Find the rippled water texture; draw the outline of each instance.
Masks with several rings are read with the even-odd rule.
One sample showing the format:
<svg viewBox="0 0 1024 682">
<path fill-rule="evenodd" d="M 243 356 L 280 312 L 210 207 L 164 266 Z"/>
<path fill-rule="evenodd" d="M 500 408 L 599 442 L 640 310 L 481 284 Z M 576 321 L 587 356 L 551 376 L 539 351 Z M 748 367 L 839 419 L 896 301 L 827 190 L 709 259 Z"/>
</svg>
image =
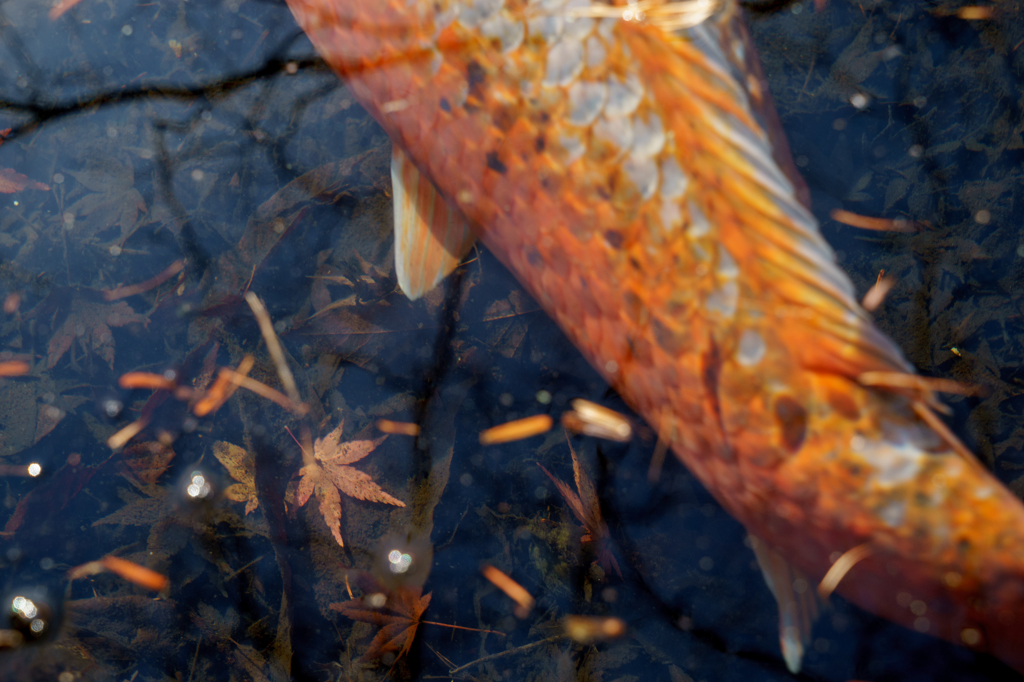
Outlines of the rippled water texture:
<svg viewBox="0 0 1024 682">
<path fill-rule="evenodd" d="M 396 291 L 392 260 L 389 141 L 315 55 L 283 4 L 248 1 L 155 3 L 83 0 L 55 20 L 34 0 L 0 5 L 0 129 L 11 129 L 0 150 L 0 361 L 28 363 L 28 374 L 0 379 L 0 467 L 3 495 L 0 586 L 32 643 L 0 652 L 0 679 L 39 680 L 409 680 L 790 680 L 778 650 L 776 608 L 739 527 L 671 457 L 652 485 L 648 471 L 656 439 L 640 422 L 628 445 L 575 436 L 571 442 L 597 494 L 576 487 L 569 446 L 561 430 L 506 445 L 480 446 L 479 431 L 519 416 L 562 413 L 574 397 L 626 409 L 491 254 L 478 250 L 441 289 L 413 304 Z M 827 5 L 771 3 L 752 12 L 751 25 L 797 165 L 808 181 L 822 229 L 862 295 L 885 269 L 896 284 L 875 318 L 921 372 L 988 386 L 985 398 L 950 398 L 952 427 L 1013 491 L 1024 493 L 1022 273 L 1021 188 L 1024 25 L 1013 2 L 996 2 L 991 20 L 963 20 L 954 2 L 829 1 Z M 1010 674 L 1000 663 L 868 616 L 834 596 L 816 627 L 803 674 L 821 680 L 985 679 Z M 207 415 L 195 403 L 226 368 L 252 361 L 249 377 L 285 392 L 245 294 L 265 301 L 306 416 L 243 388 Z M 565 638 L 562 619 L 571 614 L 622 618 L 627 636 L 593 646 Z M 602 512 L 611 540 L 596 552 L 557 486 L 539 464 Z M 919 222 L 915 234 L 868 233 L 829 219 L 834 209 Z M 526 614 L 480 573 L 485 563 L 500 568 L 529 591 L 537 602 Z M 152 568 L 170 582 L 155 590 L 124 579 L 110 555 Z M 359 611 L 345 601 L 386 590 L 398 595 L 391 611 Z M 418 423 L 423 436 L 380 435 L 377 419 Z M 108 441 L 134 423 L 138 434 L 117 450 Z M 396 640 L 393 652 L 375 634 L 382 624 Z M 434 622 L 492 631 L 453 630 Z"/>
</svg>

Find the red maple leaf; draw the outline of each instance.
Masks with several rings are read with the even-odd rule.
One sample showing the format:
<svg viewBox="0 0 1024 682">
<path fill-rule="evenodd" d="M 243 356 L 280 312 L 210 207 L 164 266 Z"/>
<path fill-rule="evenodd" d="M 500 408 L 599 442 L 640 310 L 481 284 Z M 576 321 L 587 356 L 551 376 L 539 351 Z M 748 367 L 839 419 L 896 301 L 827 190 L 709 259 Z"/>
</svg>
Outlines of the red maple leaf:
<svg viewBox="0 0 1024 682">
<path fill-rule="evenodd" d="M 363 660 L 378 658 L 388 652 L 397 651 L 396 661 L 409 651 L 413 641 L 423 613 L 430 603 L 431 593 L 421 596 L 422 587 L 404 586 L 387 595 L 382 606 L 374 608 L 372 600 L 384 597 L 383 593 L 375 593 L 362 598 L 329 605 L 331 609 L 339 612 L 351 619 L 374 624 L 381 627 L 362 657 Z"/>
<path fill-rule="evenodd" d="M 378 486 L 369 475 L 348 465 L 364 458 L 383 442 L 386 436 L 375 439 L 340 442 L 344 424 L 343 422 L 331 432 L 314 442 L 314 462 L 303 467 L 300 471 L 301 478 L 296 493 L 298 505 L 303 507 L 314 492 L 319 503 L 320 512 L 339 545 L 344 546 L 340 530 L 341 506 L 340 492 L 357 499 L 390 504 L 401 507 L 406 506 L 403 502 L 391 496 Z"/>
</svg>

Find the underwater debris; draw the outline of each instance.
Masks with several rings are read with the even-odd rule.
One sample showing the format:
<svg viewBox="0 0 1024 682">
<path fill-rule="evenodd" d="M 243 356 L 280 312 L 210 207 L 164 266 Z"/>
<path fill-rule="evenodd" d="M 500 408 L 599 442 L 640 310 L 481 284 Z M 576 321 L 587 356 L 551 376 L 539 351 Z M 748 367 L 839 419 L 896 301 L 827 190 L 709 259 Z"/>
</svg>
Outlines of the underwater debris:
<svg viewBox="0 0 1024 682">
<path fill-rule="evenodd" d="M 481 445 L 491 445 L 511 442 L 528 438 L 549 431 L 553 425 L 553 420 L 549 415 L 540 414 L 504 423 L 485 430 L 480 433 L 479 438 Z"/>
<path fill-rule="evenodd" d="M 627 442 L 632 438 L 633 430 L 628 418 L 618 412 L 584 399 L 575 399 L 571 402 L 573 409 L 563 413 L 561 419 L 562 425 L 568 430 L 579 434 L 621 442 Z"/>
<path fill-rule="evenodd" d="M 600 505 L 593 482 L 581 465 L 574 449 L 566 434 L 572 460 L 576 484 L 579 491 L 578 495 L 566 484 L 552 474 L 542 465 L 538 465 L 555 485 L 565 500 L 573 514 L 583 525 L 586 531 L 581 539 L 581 543 L 594 543 L 598 555 L 594 563 L 599 563 L 606 574 L 612 569 L 622 578 L 622 572 L 610 546 L 611 539 L 600 509 Z"/>
<path fill-rule="evenodd" d="M 304 506 L 314 493 L 319 503 L 319 510 L 339 546 L 345 546 L 340 531 L 341 507 L 340 492 L 357 499 L 385 503 L 405 508 L 405 503 L 391 496 L 378 486 L 369 475 L 348 465 L 363 459 L 377 448 L 388 436 L 383 436 L 376 439 L 341 442 L 344 425 L 344 420 L 334 430 L 315 441 L 312 459 L 300 471 L 301 478 L 296 493 L 297 506 Z M 304 459 L 309 459 L 308 453 L 304 453 Z"/>
<path fill-rule="evenodd" d="M 532 609 L 536 602 L 532 595 L 524 588 L 505 573 L 493 566 L 486 564 L 480 569 L 484 576 L 517 604 L 515 615 L 519 618 L 525 618 Z"/>
</svg>

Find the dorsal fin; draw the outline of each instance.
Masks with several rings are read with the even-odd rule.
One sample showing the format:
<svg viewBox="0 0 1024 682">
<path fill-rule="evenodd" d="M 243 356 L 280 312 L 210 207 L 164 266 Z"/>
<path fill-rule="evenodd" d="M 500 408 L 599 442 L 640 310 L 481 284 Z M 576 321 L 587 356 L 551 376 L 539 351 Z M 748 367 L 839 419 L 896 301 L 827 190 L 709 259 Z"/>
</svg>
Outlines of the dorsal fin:
<svg viewBox="0 0 1024 682">
<path fill-rule="evenodd" d="M 391 167 L 394 203 L 395 263 L 399 287 L 412 300 L 416 300 L 435 286 L 458 265 L 476 240 L 464 216 L 445 201 L 431 182 L 425 178 L 400 149 L 394 145 Z"/>
<path fill-rule="evenodd" d="M 640 76 L 654 93 L 654 112 L 671 127 L 677 145 L 685 146 L 687 157 L 683 170 L 697 179 L 687 191 L 691 205 L 718 218 L 708 231 L 670 237 L 688 249 L 698 242 L 706 253 L 713 254 L 715 245 L 723 247 L 737 264 L 741 290 L 762 300 L 749 304 L 786 318 L 781 331 L 803 368 L 854 378 L 865 371 L 912 371 L 899 349 L 878 331 L 859 304 L 848 276 L 836 265 L 834 253 L 820 233 L 817 221 L 798 198 L 797 188 L 777 162 L 771 136 L 761 127 L 759 102 L 766 102 L 766 93 L 754 93 L 739 66 L 746 56 L 741 37 L 729 34 L 729 12 L 669 36 L 647 29 L 623 25 L 620 31 L 637 63 L 660 65 L 660 71 Z M 685 85 L 686 98 L 675 97 L 672 111 L 661 108 L 680 84 Z M 667 93 L 659 98 L 659 87 Z"/>
<path fill-rule="evenodd" d="M 795 197 L 807 210 L 811 209 L 809 188 L 797 169 L 792 157 L 788 141 L 779 118 L 757 50 L 748 30 L 743 10 L 729 3 L 723 3 L 722 15 L 712 22 L 703 22 L 692 31 L 690 37 L 698 42 L 702 39 L 701 31 L 719 31 L 719 37 L 703 44 L 719 48 L 728 47 L 721 52 L 721 64 L 728 66 L 738 86 L 746 93 L 751 110 L 766 133 L 774 160 L 787 179 L 792 183 Z"/>
</svg>

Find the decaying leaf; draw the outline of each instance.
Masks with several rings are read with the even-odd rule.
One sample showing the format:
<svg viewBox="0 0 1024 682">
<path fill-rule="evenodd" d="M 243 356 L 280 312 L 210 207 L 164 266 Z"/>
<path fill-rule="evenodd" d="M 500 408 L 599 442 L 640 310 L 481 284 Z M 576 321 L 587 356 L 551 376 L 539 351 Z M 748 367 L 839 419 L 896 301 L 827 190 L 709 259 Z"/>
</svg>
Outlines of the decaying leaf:
<svg viewBox="0 0 1024 682">
<path fill-rule="evenodd" d="M 245 670 L 254 682 L 272 682 L 273 678 L 267 675 L 266 672 L 269 666 L 267 657 L 250 645 L 240 644 L 235 644 L 235 651 L 233 657 L 236 666 Z"/>
<path fill-rule="evenodd" d="M 140 496 L 125 492 L 120 496 L 129 500 L 125 506 L 104 517 L 92 522 L 93 527 L 106 524 L 151 527 L 169 515 L 172 509 L 173 503 L 167 490 L 159 486 L 153 485 L 146 485 L 138 488 L 144 495 Z"/>
<path fill-rule="evenodd" d="M 289 613 L 286 593 L 282 593 L 279 611 L 282 615 L 279 620 L 274 643 L 268 648 L 261 651 L 252 646 L 235 642 L 229 639 L 236 647 L 234 656 L 236 665 L 246 670 L 248 679 L 258 682 L 281 682 L 292 679 L 290 672 L 292 653 L 290 638 L 290 620 L 285 614 Z"/>
<path fill-rule="evenodd" d="M 373 624 L 381 627 L 362 657 L 365 660 L 377 658 L 388 652 L 397 652 L 396 660 L 408 652 L 411 646 L 422 615 L 430 603 L 431 593 L 421 596 L 422 587 L 405 586 L 387 595 L 386 600 L 379 608 L 374 608 L 372 599 L 384 599 L 383 593 L 375 593 L 363 598 L 332 604 L 330 608 L 352 619 Z"/>
<path fill-rule="evenodd" d="M 384 191 L 388 188 L 380 182 L 385 177 L 390 160 L 390 153 L 387 147 L 377 147 L 340 161 L 326 164 L 312 170 L 293 180 L 258 208 L 257 218 L 261 220 L 300 208 L 311 201 L 335 202 L 341 196 L 356 196 L 373 191 Z"/>
<path fill-rule="evenodd" d="M 150 485 L 155 484 L 167 469 L 175 456 L 174 450 L 169 446 L 157 441 L 134 443 L 125 448 L 121 454 L 125 469 L 124 474 L 128 477 L 134 477 L 140 484 Z"/>
<path fill-rule="evenodd" d="M 606 572 L 613 568 L 621 579 L 622 574 L 617 561 L 609 545 L 610 537 L 607 526 L 603 520 L 594 484 L 582 466 L 570 442 L 569 443 L 578 495 L 565 483 L 551 474 L 548 470 L 538 463 L 540 467 L 556 486 L 574 515 L 583 525 L 586 532 L 580 540 L 584 543 L 595 542 L 597 561 Z"/>
<path fill-rule="evenodd" d="M 138 226 L 140 212 L 147 213 L 147 206 L 142 196 L 134 187 L 134 170 L 128 158 L 123 164 L 111 157 L 92 160 L 83 171 L 67 171 L 83 186 L 91 191 L 66 209 L 65 215 L 69 213 L 73 216 L 72 237 L 87 240 L 116 226 L 120 228 L 119 238 L 113 241 L 123 244 Z"/>
<path fill-rule="evenodd" d="M 0 168 L 0 193 L 12 193 L 27 189 L 48 191 L 50 187 L 42 183 L 32 180 L 26 176 L 9 168 Z M 4 140 L 11 131 L 11 128 L 0 130 L 0 145 Z"/>
<path fill-rule="evenodd" d="M 67 608 L 81 620 L 69 627 L 70 634 L 78 639 L 87 634 L 91 636 L 89 654 L 94 660 L 107 661 L 117 657 L 137 656 L 166 658 L 175 656 L 177 651 L 184 646 L 183 638 L 166 636 L 172 631 L 179 615 L 174 601 L 166 599 L 154 599 L 149 595 L 134 594 L 121 596 L 96 596 L 86 599 L 76 599 L 68 602 Z"/>
<path fill-rule="evenodd" d="M 255 454 L 229 442 L 219 441 L 214 444 L 214 455 L 228 471 L 236 483 L 227 488 L 225 495 L 232 501 L 246 503 L 245 511 L 247 515 L 258 508 L 258 501 L 255 485 Z"/>
<path fill-rule="evenodd" d="M 37 423 L 37 392 L 35 387 L 27 381 L 14 381 L 6 380 L 0 388 L 0 424 L 4 425 L 0 433 L 0 457 L 16 453 L 33 444 Z"/>
<path fill-rule="evenodd" d="M 84 396 L 64 393 L 83 387 L 74 385 L 69 381 L 54 381 L 44 374 L 13 381 L 6 379 L 0 389 L 0 457 L 16 453 L 38 442 L 51 432 L 70 413 L 74 413 L 76 408 L 90 399 Z"/>
<path fill-rule="evenodd" d="M 0 170 L 0 192 L 5 193 L 13 193 L 24 189 L 45 190 L 49 190 L 49 186 L 32 180 L 26 176 L 9 168 L 4 168 Z"/>
<path fill-rule="evenodd" d="M 405 508 L 404 503 L 385 492 L 365 473 L 347 465 L 363 459 L 386 439 L 386 435 L 375 439 L 340 442 L 344 425 L 344 421 L 331 432 L 314 442 L 314 462 L 303 467 L 300 471 L 301 478 L 296 493 L 299 507 L 305 505 L 311 495 L 315 493 L 321 514 L 339 545 L 345 546 L 340 531 L 341 503 L 339 491 L 357 499 L 385 503 Z"/>
<path fill-rule="evenodd" d="M 52 369 L 72 346 L 76 338 L 86 355 L 92 353 L 98 355 L 113 369 L 115 354 L 115 343 L 110 327 L 121 327 L 133 323 L 148 324 L 148 317 L 138 314 L 124 301 L 109 303 L 92 299 L 76 292 L 70 299 L 69 304 L 62 307 L 68 312 L 63 322 L 50 339 L 47 351 L 46 369 Z"/>
<path fill-rule="evenodd" d="M 519 351 L 526 336 L 528 328 L 528 313 L 536 312 L 537 307 L 530 307 L 521 292 L 513 291 L 507 298 L 496 301 L 489 306 L 484 315 L 483 320 L 489 324 L 488 345 L 503 356 L 510 359 L 514 357 Z"/>
<path fill-rule="evenodd" d="M 80 456 L 77 461 L 69 456 L 69 462 L 60 468 L 20 500 L 8 519 L 0 536 L 9 539 L 20 529 L 26 520 L 32 521 L 22 530 L 30 536 L 23 539 L 28 542 L 35 542 L 31 534 L 37 534 L 40 525 L 51 523 L 61 515 L 68 505 L 89 482 L 99 469 L 80 465 Z"/>
</svg>

